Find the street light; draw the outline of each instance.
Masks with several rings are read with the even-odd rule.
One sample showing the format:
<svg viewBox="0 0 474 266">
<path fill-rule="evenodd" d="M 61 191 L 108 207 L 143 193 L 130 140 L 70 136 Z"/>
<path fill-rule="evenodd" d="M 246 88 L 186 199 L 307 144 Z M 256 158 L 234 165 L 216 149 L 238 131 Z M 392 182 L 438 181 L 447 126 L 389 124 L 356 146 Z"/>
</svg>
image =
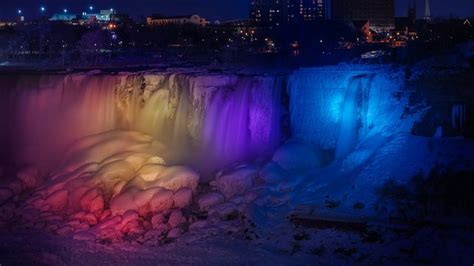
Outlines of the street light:
<svg viewBox="0 0 474 266">
<path fill-rule="evenodd" d="M 20 16 L 22 14 L 22 10 L 20 9 L 18 9 L 17 12 Z"/>
<path fill-rule="evenodd" d="M 91 5 L 90 7 L 89 5 L 89 10 L 92 11 L 93 11 L 94 7 Z"/>
<path fill-rule="evenodd" d="M 40 9 L 43 14 L 46 10 L 47 9 L 43 6 L 41 6 Z"/>
<path fill-rule="evenodd" d="M 69 11 L 66 9 L 64 9 L 63 12 L 66 13 Z"/>
</svg>

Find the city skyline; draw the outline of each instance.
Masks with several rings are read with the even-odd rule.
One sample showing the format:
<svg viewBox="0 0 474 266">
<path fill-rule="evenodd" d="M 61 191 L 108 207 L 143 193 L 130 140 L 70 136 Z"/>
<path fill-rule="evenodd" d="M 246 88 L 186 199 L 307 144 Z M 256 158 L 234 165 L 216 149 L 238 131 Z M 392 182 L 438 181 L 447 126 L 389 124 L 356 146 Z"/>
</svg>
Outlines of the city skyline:
<svg viewBox="0 0 474 266">
<path fill-rule="evenodd" d="M 19 0 L 14 2 L 6 2 L 0 3 L 0 19 L 10 19 L 15 18 L 20 10 L 22 15 L 30 18 L 34 18 L 39 16 L 41 12 L 40 7 L 43 6 L 47 9 L 43 11 L 49 14 L 62 12 L 66 9 L 72 13 L 79 13 L 83 11 L 87 11 L 89 6 L 93 6 L 96 10 L 113 8 L 137 18 L 143 18 L 152 13 L 162 13 L 168 15 L 181 15 L 198 14 L 211 20 L 227 20 L 243 18 L 247 18 L 249 14 L 249 0 L 233 0 L 233 6 L 229 6 L 229 2 L 214 0 L 176 0 L 172 1 L 166 0 L 144 0 L 134 1 L 132 6 L 127 0 L 113 0 L 99 1 L 81 0 L 77 1 L 69 0 L 49 0 L 45 1 L 31 0 Z M 431 9 L 433 17 L 470 17 L 474 16 L 474 1 L 464 0 L 453 0 L 448 3 L 441 0 L 430 0 Z M 405 16 L 409 5 L 413 3 L 413 0 L 395 0 L 395 16 Z M 425 0 L 416 0 L 417 4 L 418 17 L 420 18 L 423 14 Z"/>
</svg>

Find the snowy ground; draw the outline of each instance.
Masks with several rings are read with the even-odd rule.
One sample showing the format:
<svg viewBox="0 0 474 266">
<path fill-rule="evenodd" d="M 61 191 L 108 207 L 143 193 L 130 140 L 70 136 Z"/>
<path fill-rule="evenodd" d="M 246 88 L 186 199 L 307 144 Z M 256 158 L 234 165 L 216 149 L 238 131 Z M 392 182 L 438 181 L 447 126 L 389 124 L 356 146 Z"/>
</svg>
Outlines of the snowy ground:
<svg viewBox="0 0 474 266">
<path fill-rule="evenodd" d="M 365 234 L 339 229 L 314 229 L 301 227 L 281 231 L 281 236 L 266 241 L 246 240 L 240 235 L 221 234 L 218 230 L 213 233 L 196 232 L 202 239 L 194 239 L 190 236 L 184 237 L 176 242 L 161 246 L 150 246 L 126 242 L 108 245 L 104 245 L 86 241 L 76 241 L 71 238 L 33 231 L 19 231 L 0 234 L 0 258 L 2 265 L 470 265 L 474 258 L 472 251 L 474 236 L 472 230 L 435 228 L 427 227 L 416 230 L 402 230 L 380 231 L 381 235 L 375 234 Z"/>
</svg>

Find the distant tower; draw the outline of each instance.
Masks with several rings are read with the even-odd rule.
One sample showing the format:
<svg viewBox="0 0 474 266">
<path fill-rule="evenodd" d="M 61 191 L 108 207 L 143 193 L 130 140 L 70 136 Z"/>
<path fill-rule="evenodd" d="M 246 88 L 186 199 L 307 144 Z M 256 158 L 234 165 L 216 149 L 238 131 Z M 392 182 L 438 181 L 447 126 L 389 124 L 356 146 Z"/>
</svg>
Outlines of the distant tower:
<svg viewBox="0 0 474 266">
<path fill-rule="evenodd" d="M 413 6 L 409 6 L 408 11 L 408 17 L 410 21 L 410 23 L 414 24 L 416 22 L 417 14 L 416 5 L 416 1 L 414 0 L 413 2 Z"/>
<path fill-rule="evenodd" d="M 427 20 L 431 20 L 431 11 L 430 7 L 429 0 L 426 0 L 425 3 L 424 19 Z"/>
</svg>

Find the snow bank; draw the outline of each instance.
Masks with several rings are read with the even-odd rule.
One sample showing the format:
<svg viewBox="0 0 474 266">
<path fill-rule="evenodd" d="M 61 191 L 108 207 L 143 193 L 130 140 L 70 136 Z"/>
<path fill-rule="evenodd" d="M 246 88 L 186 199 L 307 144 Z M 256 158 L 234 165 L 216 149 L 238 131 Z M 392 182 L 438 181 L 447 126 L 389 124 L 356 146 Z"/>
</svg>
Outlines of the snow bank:
<svg viewBox="0 0 474 266">
<path fill-rule="evenodd" d="M 84 240 L 95 238 L 116 241 L 122 237 L 119 232 L 133 234 L 144 229 L 141 218 L 174 210 L 168 222 L 172 228 L 182 223 L 184 218 L 178 217 L 177 211 L 190 205 L 196 192 L 200 177 L 192 168 L 181 166 L 167 166 L 164 160 L 157 155 L 160 148 L 152 138 L 141 133 L 124 131 L 113 131 L 102 134 L 94 135 L 78 140 L 69 148 L 61 166 L 41 185 L 36 187 L 18 212 L 26 214 L 34 210 L 32 219 L 40 224 L 46 222 L 47 228 L 60 234 L 76 233 L 74 238 Z M 20 176 L 32 184 L 38 174 L 30 168 L 20 172 Z M 5 201 L 15 194 L 10 189 L 0 189 L 0 200 Z M 59 217 L 54 219 L 46 217 Z"/>
</svg>

